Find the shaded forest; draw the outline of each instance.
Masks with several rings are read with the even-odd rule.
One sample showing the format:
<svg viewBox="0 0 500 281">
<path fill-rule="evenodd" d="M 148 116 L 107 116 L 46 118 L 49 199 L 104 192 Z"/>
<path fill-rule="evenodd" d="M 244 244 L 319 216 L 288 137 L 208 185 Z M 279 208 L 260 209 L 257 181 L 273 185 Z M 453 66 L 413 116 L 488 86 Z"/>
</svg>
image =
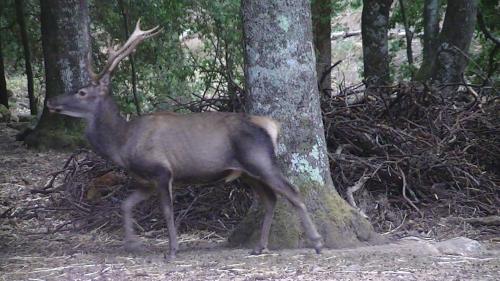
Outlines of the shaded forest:
<svg viewBox="0 0 500 281">
<path fill-rule="evenodd" d="M 121 229 L 120 205 L 137 183 L 124 168 L 92 153 L 84 134 L 85 123 L 78 119 L 50 113 L 46 106 L 49 99 L 61 95 L 74 95 L 91 80 L 87 61 L 97 69 L 105 68 L 114 46 L 122 45 L 132 33 L 138 18 L 147 29 L 158 25 L 162 32 L 143 42 L 113 73 L 111 93 L 126 121 L 167 110 L 181 114 L 219 111 L 269 116 L 279 121 L 282 127 L 276 154 L 281 168 L 293 184 L 297 185 L 327 247 L 357 246 L 364 242 L 377 243 L 387 238 L 414 236 L 437 239 L 461 236 L 498 242 L 500 219 L 500 121 L 499 115 L 500 5 L 494 0 L 417 0 L 290 1 L 291 5 L 265 4 L 253 0 L 187 1 L 94 1 L 4 0 L 0 8 L 0 121 L 16 132 L 16 141 L 35 151 L 64 151 L 69 154 L 61 169 L 53 169 L 46 177 L 46 181 L 30 189 L 31 194 L 49 199 L 31 210 L 12 202 L 0 207 L 0 219 L 28 219 L 45 210 L 54 219 L 47 231 L 53 233 L 103 231 L 113 232 Z M 175 224 L 180 232 L 207 231 L 228 240 L 231 245 L 253 245 L 257 239 L 259 219 L 264 216 L 251 190 L 245 182 L 238 180 L 230 183 L 194 185 L 176 189 L 174 203 Z M 307 245 L 297 218 L 290 218 L 290 205 L 278 202 L 270 237 L 270 248 L 294 248 Z M 139 204 L 134 224 L 141 234 L 165 236 L 162 210 L 155 204 Z M 7 165 L 2 165 L 2 181 L 7 183 Z"/>
</svg>

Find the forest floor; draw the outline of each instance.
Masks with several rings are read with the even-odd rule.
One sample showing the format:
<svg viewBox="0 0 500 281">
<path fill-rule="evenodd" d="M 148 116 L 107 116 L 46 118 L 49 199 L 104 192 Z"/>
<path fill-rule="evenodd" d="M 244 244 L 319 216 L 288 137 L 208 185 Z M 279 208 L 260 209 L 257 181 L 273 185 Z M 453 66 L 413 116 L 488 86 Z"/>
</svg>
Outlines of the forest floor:
<svg viewBox="0 0 500 281">
<path fill-rule="evenodd" d="M 48 198 L 39 194 L 32 194 L 30 190 L 44 186 L 49 174 L 62 168 L 70 154 L 52 151 L 40 152 L 29 150 L 14 140 L 15 130 L 0 122 L 0 280 L 293 280 L 500 280 L 500 244 L 481 240 L 482 250 L 463 255 L 454 255 L 444 250 L 434 241 L 415 238 L 395 240 L 388 244 L 345 249 L 328 249 L 318 256 L 312 249 L 277 250 L 265 255 L 251 256 L 248 249 L 227 248 L 220 239 L 202 239 L 205 234 L 187 233 L 180 235 L 181 249 L 176 260 L 170 261 L 164 260 L 164 253 L 168 246 L 168 239 L 155 237 L 144 239 L 144 249 L 142 253 L 131 254 L 124 251 L 120 233 L 111 233 L 99 230 L 88 232 L 64 232 L 50 231 L 51 224 L 43 211 L 32 217 L 18 215 L 29 210 L 35 210 Z"/>
</svg>

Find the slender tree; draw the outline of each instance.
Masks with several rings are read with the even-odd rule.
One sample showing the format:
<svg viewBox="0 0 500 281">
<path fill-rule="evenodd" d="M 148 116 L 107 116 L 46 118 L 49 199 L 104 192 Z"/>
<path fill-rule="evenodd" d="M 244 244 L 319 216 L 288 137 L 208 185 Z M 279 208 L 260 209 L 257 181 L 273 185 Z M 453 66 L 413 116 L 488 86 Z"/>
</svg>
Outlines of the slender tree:
<svg viewBox="0 0 500 281">
<path fill-rule="evenodd" d="M 2 35 L 0 31 L 0 104 L 1 104 L 8 108 L 9 107 L 6 81 L 4 63 L 2 48 Z"/>
<path fill-rule="evenodd" d="M 140 103 L 138 98 L 137 89 L 137 77 L 136 73 L 135 62 L 133 54 L 132 53 L 129 57 L 130 64 L 131 68 L 131 79 L 133 96 L 137 114 L 141 115 Z M 130 33 L 130 22 L 128 6 L 127 8 L 123 0 L 118 0 L 118 3 L 119 7 L 122 17 L 124 32 L 124 38 L 126 39 L 129 37 Z"/>
<path fill-rule="evenodd" d="M 283 170 L 291 181 L 300 188 L 310 212 L 327 246 L 334 247 L 357 244 L 361 240 L 368 240 L 374 237 L 371 225 L 346 203 L 335 190 L 330 174 L 324 131 L 320 108 L 313 42 L 310 1 L 304 0 L 274 1 L 244 0 L 242 4 L 246 63 L 244 69 L 247 86 L 247 109 L 248 113 L 270 116 L 281 122 L 282 127 L 277 152 Z M 296 247 L 302 245 L 302 235 L 296 218 L 289 205 L 280 200 L 276 210 L 270 237 L 270 247 Z M 252 209 L 230 238 L 230 242 L 237 244 L 254 241 L 260 228 L 256 224 L 260 214 Z"/>
<path fill-rule="evenodd" d="M 331 88 L 331 76 L 329 67 L 331 66 L 332 47 L 331 42 L 331 15 L 332 11 L 331 9 L 333 0 L 312 0 L 312 17 L 314 44 L 316 51 L 316 68 L 318 79 L 318 84 L 320 91 Z"/>
<path fill-rule="evenodd" d="M 411 30 L 410 29 L 406 13 L 405 1 L 403 0 L 399 0 L 399 4 L 402 16 L 404 26 L 405 30 L 406 45 L 407 57 L 408 63 L 410 67 L 413 66 L 414 61 L 413 58 L 412 44 L 413 34 Z"/>
<path fill-rule="evenodd" d="M 439 36 L 439 44 L 432 70 L 432 78 L 438 83 L 457 83 L 461 82 L 461 76 L 467 65 L 467 54 L 475 29 L 477 18 L 478 0 L 455 0 L 453 1 L 448 1 L 445 17 L 442 30 Z"/>
<path fill-rule="evenodd" d="M 25 19 L 24 6 L 24 0 L 15 0 L 16 18 L 19 28 L 23 50 L 25 65 L 25 71 L 27 80 L 27 84 L 29 103 L 30 111 L 31 115 L 36 115 L 38 110 L 37 105 L 36 98 L 34 94 L 34 81 L 32 68 L 31 61 L 31 54 L 30 47 L 26 25 Z"/>
<path fill-rule="evenodd" d="M 367 86 L 375 86 L 387 84 L 390 80 L 388 44 L 389 13 L 393 0 L 363 0 L 362 21 L 361 23 L 363 50 L 364 76 Z"/>
<path fill-rule="evenodd" d="M 430 73 L 432 69 L 435 58 L 436 52 L 438 47 L 440 12 L 440 5 L 439 0 L 425 0 L 424 5 L 423 16 L 424 24 L 423 47 L 423 60 L 419 70 L 417 74 L 416 79 L 421 81 L 426 80 L 430 77 Z"/>
<path fill-rule="evenodd" d="M 45 104 L 49 97 L 64 94 L 71 94 L 79 88 L 88 83 L 89 79 L 86 67 L 86 62 L 90 50 L 89 17 L 87 2 L 83 0 L 41 0 L 41 20 L 42 42 L 45 68 L 46 86 Z M 81 141 L 81 134 L 71 134 L 71 130 L 80 130 L 81 124 L 73 118 L 62 117 L 51 113 L 44 107 L 41 118 L 33 132 L 26 135 L 25 142 L 30 146 L 58 148 L 72 146 Z"/>
</svg>

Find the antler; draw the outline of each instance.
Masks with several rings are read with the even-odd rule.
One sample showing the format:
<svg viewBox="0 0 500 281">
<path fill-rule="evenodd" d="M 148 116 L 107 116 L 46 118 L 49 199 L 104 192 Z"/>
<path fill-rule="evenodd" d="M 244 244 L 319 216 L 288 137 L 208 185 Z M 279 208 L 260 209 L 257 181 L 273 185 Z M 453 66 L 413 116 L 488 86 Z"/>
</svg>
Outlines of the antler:
<svg viewBox="0 0 500 281">
<path fill-rule="evenodd" d="M 158 26 L 148 30 L 140 30 L 140 18 L 136 24 L 135 30 L 134 31 L 123 45 L 123 46 L 118 49 L 112 47 L 108 47 L 108 60 L 106 64 L 102 70 L 98 75 L 95 75 L 90 67 L 87 67 L 92 78 L 96 81 L 100 79 L 107 73 L 112 74 L 119 62 L 133 52 L 139 43 L 146 39 L 156 35 L 160 33 L 163 30 Z M 87 65 L 90 66 L 90 61 Z"/>
</svg>

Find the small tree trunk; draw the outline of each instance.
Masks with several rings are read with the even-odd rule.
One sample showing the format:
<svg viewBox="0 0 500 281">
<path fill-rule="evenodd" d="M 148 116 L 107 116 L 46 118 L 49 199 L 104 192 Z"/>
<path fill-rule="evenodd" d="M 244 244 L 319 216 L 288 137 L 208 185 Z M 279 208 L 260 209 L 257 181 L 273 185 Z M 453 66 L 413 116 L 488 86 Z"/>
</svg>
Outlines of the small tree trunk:
<svg viewBox="0 0 500 281">
<path fill-rule="evenodd" d="M 331 76 L 330 71 L 332 51 L 331 48 L 331 10 L 332 0 L 312 0 L 312 15 L 314 43 L 316 51 L 316 70 L 318 78 L 318 85 L 320 92 L 326 89 L 331 89 Z"/>
<path fill-rule="evenodd" d="M 41 18 L 42 42 L 45 68 L 46 86 L 45 105 L 49 97 L 65 94 L 72 94 L 89 82 L 89 74 L 85 65 L 90 49 L 89 16 L 87 2 L 83 0 L 41 0 Z M 48 148 L 67 148 L 84 143 L 80 133 L 82 125 L 77 119 L 49 113 L 48 109 L 44 106 L 41 118 L 33 132 L 27 134 L 24 140 L 29 146 Z"/>
<path fill-rule="evenodd" d="M 474 33 L 477 17 L 478 0 L 455 0 L 453 1 L 448 1 L 445 18 L 442 30 L 439 37 L 439 44 L 434 65 L 432 71 L 432 78 L 438 83 L 457 83 L 461 82 L 461 77 L 467 65 L 467 60 L 466 56 Z M 452 92 L 458 86 L 454 86 L 448 89 Z"/>
<path fill-rule="evenodd" d="M 245 78 L 247 85 L 247 111 L 252 114 L 271 116 L 281 122 L 282 131 L 277 150 L 277 156 L 281 163 L 281 167 L 290 181 L 300 188 L 313 219 L 325 241 L 325 246 L 338 247 L 357 244 L 361 240 L 368 240 L 374 237 L 371 225 L 347 204 L 335 190 L 331 179 L 318 93 L 309 0 L 268 1 L 254 0 L 245 0 L 242 5 L 244 28 L 245 54 Z M 294 212 L 283 200 L 279 200 L 271 230 L 270 247 L 297 247 L 303 245 L 302 234 Z M 246 244 L 254 242 L 260 230 L 259 212 L 250 212 L 229 239 L 234 244 Z"/>
<path fill-rule="evenodd" d="M 389 14 L 392 2 L 392 0 L 364 0 L 363 4 L 361 28 L 362 30 L 363 55 L 364 71 L 364 76 L 367 86 L 376 86 L 385 85 L 390 82 L 390 76 L 388 46 L 388 36 Z"/>
<path fill-rule="evenodd" d="M 27 82 L 28 94 L 30 110 L 31 115 L 36 115 L 38 110 L 37 106 L 37 102 L 34 93 L 34 88 L 33 75 L 31 61 L 31 55 L 28 37 L 25 21 L 24 8 L 24 0 L 15 0 L 16 15 L 16 19 L 20 29 L 20 32 L 23 49 L 25 64 L 25 70 L 27 78 Z"/>
<path fill-rule="evenodd" d="M 440 16 L 439 15 L 439 0 L 425 0 L 423 13 L 424 21 L 423 53 L 423 60 L 419 70 L 417 74 L 416 79 L 420 81 L 424 81 L 430 78 L 430 75 L 435 58 L 436 52 L 438 47 L 439 27 Z"/>
<path fill-rule="evenodd" d="M 8 101 L 8 97 L 6 81 L 4 65 L 2 47 L 2 35 L 0 31 L 0 104 L 1 104 L 8 108 L 9 106 Z"/>
<path fill-rule="evenodd" d="M 131 79 L 132 87 L 134 102 L 136 109 L 137 114 L 141 116 L 141 110 L 137 92 L 137 78 L 135 68 L 135 62 L 133 54 L 129 54 L 129 59 L 131 67 Z M 124 30 L 125 40 L 127 40 L 130 34 L 129 33 L 129 25 L 130 27 L 128 11 L 125 6 L 123 2 L 123 0 L 119 0 L 118 3 L 121 11 L 123 23 Z"/>
<path fill-rule="evenodd" d="M 399 3 L 402 15 L 405 30 L 406 44 L 407 58 L 409 66 L 412 67 L 413 65 L 413 57 L 412 44 L 413 34 L 410 29 L 406 15 L 404 0 L 399 0 Z"/>
</svg>

